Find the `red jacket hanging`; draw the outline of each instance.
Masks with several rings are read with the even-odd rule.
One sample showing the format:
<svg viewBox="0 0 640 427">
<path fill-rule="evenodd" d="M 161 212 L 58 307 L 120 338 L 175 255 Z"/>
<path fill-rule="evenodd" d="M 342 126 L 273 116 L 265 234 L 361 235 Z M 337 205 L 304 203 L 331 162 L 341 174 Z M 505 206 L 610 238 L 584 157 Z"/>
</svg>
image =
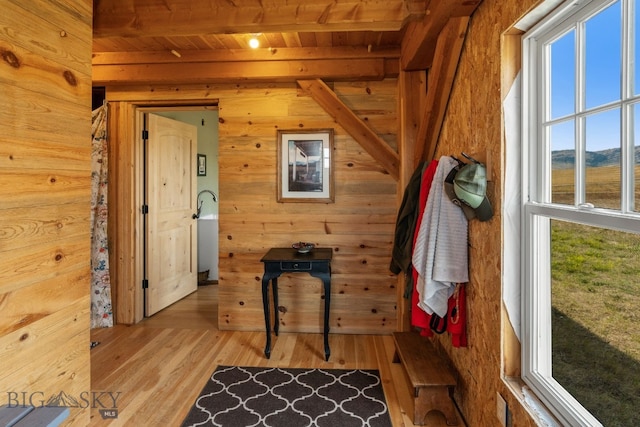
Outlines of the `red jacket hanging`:
<svg viewBox="0 0 640 427">
<path fill-rule="evenodd" d="M 457 284 L 455 292 L 448 300 L 448 311 L 445 319 L 441 319 L 437 322 L 440 327 L 444 326 L 445 330 L 450 333 L 453 347 L 467 347 L 466 322 L 466 296 L 464 284 Z M 418 206 L 419 210 L 413 238 L 413 249 L 415 247 L 418 231 L 424 212 L 428 198 L 430 189 L 438 164 L 438 160 L 433 160 L 424 172 L 422 178 L 420 189 Z M 433 336 L 432 325 L 432 316 L 421 309 L 417 304 L 419 300 L 419 293 L 414 285 L 411 298 L 411 325 L 419 329 L 422 336 L 429 337 Z M 414 284 L 418 281 L 418 274 L 415 269 L 411 269 Z"/>
</svg>

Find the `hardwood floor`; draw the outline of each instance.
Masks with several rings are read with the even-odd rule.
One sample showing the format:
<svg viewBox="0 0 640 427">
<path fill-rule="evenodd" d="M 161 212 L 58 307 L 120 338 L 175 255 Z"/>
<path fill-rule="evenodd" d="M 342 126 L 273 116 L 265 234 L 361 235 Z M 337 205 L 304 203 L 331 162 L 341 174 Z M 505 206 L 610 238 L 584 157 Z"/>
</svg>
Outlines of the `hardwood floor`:
<svg viewBox="0 0 640 427">
<path fill-rule="evenodd" d="M 281 333 L 272 339 L 272 352 L 270 360 L 264 357 L 265 336 L 263 331 L 253 332 L 219 331 L 217 327 L 217 285 L 199 287 L 198 291 L 155 315 L 133 326 L 118 325 L 112 328 L 91 330 L 91 339 L 101 343 L 91 350 L 91 379 L 93 392 L 108 392 L 117 397 L 117 418 L 104 420 L 96 407 L 91 411 L 91 426 L 179 426 L 214 369 L 218 365 L 361 369 L 379 369 L 393 426 L 411 426 L 412 399 L 403 366 L 391 363 L 394 350 L 393 338 L 387 335 L 330 335 L 331 357 L 328 362 L 324 361 L 322 334 Z M 426 421 L 428 426 L 445 426 L 444 418 L 439 412 L 431 412 Z M 105 394 L 104 403 L 109 403 L 109 396 Z"/>
</svg>

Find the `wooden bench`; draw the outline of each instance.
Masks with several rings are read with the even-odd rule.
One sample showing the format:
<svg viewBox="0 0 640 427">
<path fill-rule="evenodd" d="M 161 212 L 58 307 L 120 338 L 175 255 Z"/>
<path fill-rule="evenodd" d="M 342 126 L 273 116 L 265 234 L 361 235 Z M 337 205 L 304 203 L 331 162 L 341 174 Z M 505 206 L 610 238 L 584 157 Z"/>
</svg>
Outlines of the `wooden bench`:
<svg viewBox="0 0 640 427">
<path fill-rule="evenodd" d="M 56 427 L 69 416 L 69 407 L 49 407 L 45 406 L 39 407 L 15 405 L 17 406 L 4 405 L 0 407 L 0 426 L 5 427 Z"/>
<path fill-rule="evenodd" d="M 445 417 L 447 425 L 458 425 L 457 411 L 451 396 L 456 383 L 455 379 L 450 369 L 437 353 L 431 342 L 427 339 L 414 332 L 395 332 L 393 335 L 396 349 L 393 360 L 394 363 L 402 362 L 414 390 L 414 400 L 413 423 L 417 425 L 424 425 L 426 415 L 433 410 L 441 412 Z"/>
</svg>

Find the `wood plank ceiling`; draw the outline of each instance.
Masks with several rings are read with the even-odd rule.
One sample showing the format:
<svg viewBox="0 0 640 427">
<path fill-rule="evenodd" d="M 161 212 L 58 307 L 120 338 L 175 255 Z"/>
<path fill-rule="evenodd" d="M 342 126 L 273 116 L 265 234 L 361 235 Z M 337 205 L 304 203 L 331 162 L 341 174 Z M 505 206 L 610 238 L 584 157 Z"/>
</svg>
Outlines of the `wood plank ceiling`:
<svg viewBox="0 0 640 427">
<path fill-rule="evenodd" d="M 437 37 L 451 18 L 471 15 L 481 0 L 94 0 L 94 29 L 93 48 L 94 81 L 95 85 L 154 83 L 191 83 L 257 80 L 282 81 L 316 78 L 339 80 L 363 80 L 397 76 L 400 68 L 417 70 L 429 68 L 433 60 Z M 249 39 L 255 36 L 261 43 L 256 50 L 249 47 Z"/>
<path fill-rule="evenodd" d="M 97 0 L 94 9 L 94 48 L 98 51 L 127 51 L 179 49 L 184 50 L 239 49 L 248 48 L 248 39 L 251 34 L 258 34 L 264 48 L 332 47 L 347 46 L 398 46 L 398 32 L 408 18 L 418 19 L 424 14 L 425 8 L 424 0 L 376 0 L 372 1 L 350 0 L 333 1 L 301 0 L 290 1 L 284 0 L 261 1 L 257 0 L 149 0 L 145 1 Z"/>
</svg>

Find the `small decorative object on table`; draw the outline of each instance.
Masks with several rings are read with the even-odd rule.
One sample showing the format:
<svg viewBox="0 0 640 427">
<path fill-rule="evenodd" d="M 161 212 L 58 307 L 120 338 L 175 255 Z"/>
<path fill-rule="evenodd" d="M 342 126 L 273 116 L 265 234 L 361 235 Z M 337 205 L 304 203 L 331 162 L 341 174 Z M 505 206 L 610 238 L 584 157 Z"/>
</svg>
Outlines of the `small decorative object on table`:
<svg viewBox="0 0 640 427">
<path fill-rule="evenodd" d="M 292 247 L 298 251 L 298 253 L 307 253 L 311 251 L 315 246 L 313 243 L 301 242 L 297 242 L 292 245 Z"/>
</svg>

